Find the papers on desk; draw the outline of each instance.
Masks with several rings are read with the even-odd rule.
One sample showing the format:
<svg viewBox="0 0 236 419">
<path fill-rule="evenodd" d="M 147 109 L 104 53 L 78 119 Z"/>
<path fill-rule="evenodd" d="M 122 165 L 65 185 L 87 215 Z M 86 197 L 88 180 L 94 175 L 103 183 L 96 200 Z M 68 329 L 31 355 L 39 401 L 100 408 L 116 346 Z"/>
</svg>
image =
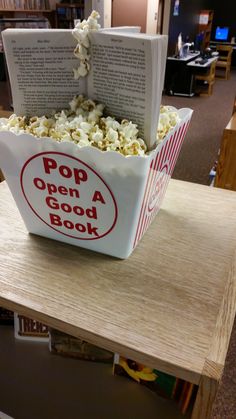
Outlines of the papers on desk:
<svg viewBox="0 0 236 419">
<path fill-rule="evenodd" d="M 169 60 L 174 60 L 181 61 L 185 62 L 190 61 L 194 59 L 200 55 L 200 53 L 198 52 L 193 52 L 195 53 L 190 53 L 184 57 L 181 58 L 177 56 L 170 56 L 166 58 Z"/>
<path fill-rule="evenodd" d="M 203 68 L 208 67 L 210 66 L 212 62 L 216 61 L 218 59 L 215 55 L 214 57 L 207 59 L 208 60 L 202 63 L 198 61 L 198 59 L 190 61 L 191 62 L 187 63 L 187 66 L 198 67 Z"/>
</svg>

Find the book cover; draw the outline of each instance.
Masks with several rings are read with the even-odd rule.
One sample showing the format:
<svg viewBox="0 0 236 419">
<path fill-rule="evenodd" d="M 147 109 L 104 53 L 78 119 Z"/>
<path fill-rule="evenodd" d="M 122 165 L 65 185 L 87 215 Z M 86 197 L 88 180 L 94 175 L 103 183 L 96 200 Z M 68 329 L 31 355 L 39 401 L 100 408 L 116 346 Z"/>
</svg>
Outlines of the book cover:
<svg viewBox="0 0 236 419">
<path fill-rule="evenodd" d="M 49 333 L 49 348 L 51 353 L 73 358 L 91 361 L 97 362 L 112 363 L 113 361 L 113 353 L 97 346 L 89 343 L 82 339 L 74 337 L 62 332 L 58 331 L 54 329 L 50 328 Z"/>
<path fill-rule="evenodd" d="M 49 338 L 48 326 L 45 325 L 37 320 L 31 319 L 23 315 L 17 314 L 19 313 L 14 313 L 14 326 L 15 338 L 23 340 L 40 341 L 44 342 L 48 342 Z"/>
</svg>

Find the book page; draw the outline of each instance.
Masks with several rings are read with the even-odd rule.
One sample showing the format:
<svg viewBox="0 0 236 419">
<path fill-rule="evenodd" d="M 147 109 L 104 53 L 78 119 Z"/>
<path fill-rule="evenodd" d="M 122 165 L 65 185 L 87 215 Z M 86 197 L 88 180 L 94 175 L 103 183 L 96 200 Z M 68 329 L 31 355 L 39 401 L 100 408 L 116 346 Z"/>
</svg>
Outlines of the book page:
<svg viewBox="0 0 236 419">
<path fill-rule="evenodd" d="M 157 84 L 153 81 L 163 80 L 163 77 L 159 77 L 159 72 L 163 73 L 165 66 L 165 60 L 161 63 L 156 62 L 157 50 L 158 42 L 162 44 L 162 38 L 153 37 L 142 34 L 115 33 L 115 32 L 104 31 L 90 34 L 91 44 L 91 61 L 92 65 L 88 78 L 88 96 L 105 104 L 106 108 L 106 113 L 119 119 L 128 119 L 137 124 L 140 137 L 144 138 L 148 145 L 153 144 L 156 140 L 156 133 L 159 113 L 159 109 L 154 100 L 160 104 L 162 89 L 161 85 L 158 92 L 156 88 Z M 155 116 L 153 113 L 153 105 L 156 112 Z"/>
<path fill-rule="evenodd" d="M 99 31 L 104 32 L 121 32 L 136 33 L 140 33 L 141 29 L 141 27 L 139 26 L 118 26 L 120 27 L 103 28 L 99 29 Z"/>
<path fill-rule="evenodd" d="M 78 59 L 72 54 L 77 42 L 75 41 L 70 30 L 18 29 L 6 29 L 2 34 L 8 69 L 11 86 L 14 112 L 19 115 L 39 115 L 49 114 L 53 111 L 68 108 L 68 104 L 76 94 L 86 94 L 86 81 L 83 77 L 78 80 L 74 80 L 73 68 L 78 67 Z"/>
</svg>

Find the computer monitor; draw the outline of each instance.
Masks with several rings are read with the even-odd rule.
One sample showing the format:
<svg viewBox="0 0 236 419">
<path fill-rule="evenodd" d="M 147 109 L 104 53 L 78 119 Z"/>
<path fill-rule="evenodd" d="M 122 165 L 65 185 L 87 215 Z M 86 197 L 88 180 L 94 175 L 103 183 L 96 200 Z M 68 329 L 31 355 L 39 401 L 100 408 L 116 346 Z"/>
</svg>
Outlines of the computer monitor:
<svg viewBox="0 0 236 419">
<path fill-rule="evenodd" d="M 215 40 L 218 41 L 227 41 L 228 39 L 229 31 L 229 27 L 219 27 L 219 25 L 216 29 L 215 36 Z"/>
</svg>

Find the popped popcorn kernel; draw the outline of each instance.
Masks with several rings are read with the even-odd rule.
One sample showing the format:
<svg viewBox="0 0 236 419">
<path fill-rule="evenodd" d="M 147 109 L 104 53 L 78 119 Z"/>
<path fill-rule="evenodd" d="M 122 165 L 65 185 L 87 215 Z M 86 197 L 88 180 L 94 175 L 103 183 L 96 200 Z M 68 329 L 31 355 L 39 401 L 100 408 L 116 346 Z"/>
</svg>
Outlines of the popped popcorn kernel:
<svg viewBox="0 0 236 419">
<path fill-rule="evenodd" d="M 20 117 L 14 114 L 7 119 L 5 118 L 0 119 L 0 131 L 10 131 L 17 134 L 27 133 L 39 138 L 48 137 L 59 142 L 72 142 L 79 147 L 92 146 L 102 151 L 114 151 L 126 156 L 145 156 L 147 153 L 147 147 L 144 140 L 138 136 L 138 130 L 137 125 L 125 119 L 119 122 L 113 116 L 103 116 L 104 105 L 96 102 L 81 95 L 77 95 L 69 102 L 69 108 L 54 113 L 54 115 L 37 117 L 38 116 L 26 117 Z M 167 134 L 180 121 L 179 114 L 170 107 L 161 106 L 157 134 L 157 144 L 164 139 Z"/>
<path fill-rule="evenodd" d="M 161 105 L 160 110 L 158 125 L 157 134 L 157 143 L 160 143 L 166 136 L 169 132 L 171 130 L 180 122 L 180 119 L 178 114 L 175 110 L 174 112 L 172 107 L 166 106 Z"/>
<path fill-rule="evenodd" d="M 97 21 L 101 16 L 97 12 L 93 10 L 91 14 L 86 21 L 85 18 L 82 22 L 78 22 L 72 32 L 73 37 L 77 40 L 78 43 L 74 50 L 74 55 L 81 61 L 77 69 L 73 69 L 74 77 L 76 80 L 87 75 L 90 70 L 90 62 L 89 64 L 90 58 L 89 49 L 90 45 L 89 36 L 89 32 L 97 31 L 101 26 Z"/>
</svg>

